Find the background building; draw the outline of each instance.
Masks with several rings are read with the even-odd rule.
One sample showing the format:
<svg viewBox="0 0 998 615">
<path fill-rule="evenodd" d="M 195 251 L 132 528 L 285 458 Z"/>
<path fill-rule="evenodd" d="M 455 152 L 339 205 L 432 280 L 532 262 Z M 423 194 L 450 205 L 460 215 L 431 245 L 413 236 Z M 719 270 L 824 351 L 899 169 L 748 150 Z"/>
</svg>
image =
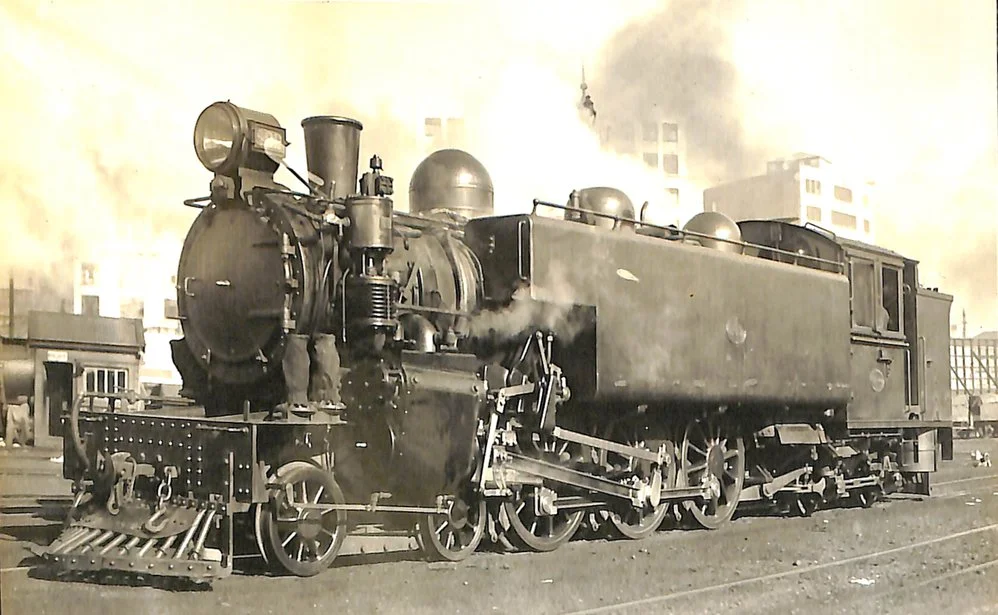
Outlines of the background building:
<svg viewBox="0 0 998 615">
<path fill-rule="evenodd" d="M 123 244 L 118 254 L 102 253 L 99 258 L 80 259 L 74 264 L 75 277 L 73 291 L 74 312 L 84 316 L 137 319 L 142 322 L 145 346 L 137 381 L 149 391 L 162 385 L 179 388 L 181 379 L 173 364 L 169 341 L 183 336 L 178 316 L 176 268 L 182 243 L 180 238 L 164 237 L 157 240 L 128 242 Z"/>
<path fill-rule="evenodd" d="M 688 172 L 679 125 L 667 117 L 651 114 L 643 120 L 613 123 L 596 121 L 602 147 L 617 154 L 640 159 L 643 164 L 656 172 L 661 179 L 662 200 L 666 218 L 652 221 L 665 224 L 682 223 L 686 220 L 672 219 L 673 211 L 677 216 L 681 210 L 697 210 L 701 208 L 700 191 L 694 188 L 688 178 Z"/>
<path fill-rule="evenodd" d="M 766 174 L 733 181 L 705 190 L 703 194 L 704 210 L 718 211 L 736 220 L 759 218 L 787 220 L 802 224 L 809 222 L 830 230 L 840 236 L 871 243 L 875 241 L 872 206 L 874 183 L 851 177 L 823 157 L 807 154 L 796 154 L 788 158 L 768 162 Z"/>
</svg>

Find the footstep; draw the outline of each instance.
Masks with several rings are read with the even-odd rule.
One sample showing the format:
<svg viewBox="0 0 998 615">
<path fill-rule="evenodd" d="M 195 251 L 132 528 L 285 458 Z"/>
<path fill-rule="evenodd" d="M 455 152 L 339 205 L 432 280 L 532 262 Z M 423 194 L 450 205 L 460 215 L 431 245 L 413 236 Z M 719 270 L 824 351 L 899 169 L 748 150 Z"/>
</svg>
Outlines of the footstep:
<svg viewBox="0 0 998 615">
<path fill-rule="evenodd" d="M 875 580 L 866 578 L 851 578 L 849 583 L 865 586 L 873 586 L 876 582 Z"/>
</svg>

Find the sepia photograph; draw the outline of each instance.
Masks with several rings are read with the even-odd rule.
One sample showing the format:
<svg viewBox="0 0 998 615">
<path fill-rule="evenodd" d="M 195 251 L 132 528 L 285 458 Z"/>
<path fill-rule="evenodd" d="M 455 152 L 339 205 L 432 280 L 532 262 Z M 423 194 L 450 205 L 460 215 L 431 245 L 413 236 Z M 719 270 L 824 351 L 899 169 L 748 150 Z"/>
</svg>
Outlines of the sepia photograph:
<svg viewBox="0 0 998 615">
<path fill-rule="evenodd" d="M 0 5 L 0 109 L 7 141 L 0 153 L 0 609 L 2 615 L 378 613 L 393 614 L 801 613 L 998 614 L 998 450 L 998 4 L 985 0 L 138 0 L 7 0 Z"/>
</svg>

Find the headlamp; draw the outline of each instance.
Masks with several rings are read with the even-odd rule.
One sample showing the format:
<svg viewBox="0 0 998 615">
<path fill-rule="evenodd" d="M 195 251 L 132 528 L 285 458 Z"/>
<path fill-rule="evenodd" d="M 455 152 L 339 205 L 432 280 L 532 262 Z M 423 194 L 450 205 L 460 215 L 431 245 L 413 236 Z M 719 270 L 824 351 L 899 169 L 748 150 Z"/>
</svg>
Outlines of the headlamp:
<svg viewBox="0 0 998 615">
<path fill-rule="evenodd" d="M 286 154 L 286 133 L 277 120 L 271 115 L 239 107 L 229 102 L 216 102 L 206 108 L 200 115 L 196 123 L 194 133 L 194 145 L 197 156 L 206 169 L 220 175 L 234 176 L 240 168 L 245 168 L 274 173 Z"/>
</svg>

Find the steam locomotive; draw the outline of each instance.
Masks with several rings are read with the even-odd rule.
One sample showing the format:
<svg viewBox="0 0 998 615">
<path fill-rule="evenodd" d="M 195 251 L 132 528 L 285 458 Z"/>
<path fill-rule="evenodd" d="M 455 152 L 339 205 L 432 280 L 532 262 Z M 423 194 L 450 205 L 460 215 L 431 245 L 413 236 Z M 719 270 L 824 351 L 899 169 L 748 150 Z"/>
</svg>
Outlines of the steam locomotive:
<svg viewBox="0 0 998 615">
<path fill-rule="evenodd" d="M 285 164 L 287 134 L 275 117 L 219 101 L 204 109 L 193 132 L 197 157 L 213 175 L 209 197 L 185 202 L 201 209 L 186 238 L 178 270 L 178 305 L 185 337 L 173 343 L 174 361 L 201 413 L 91 411 L 81 397 L 67 419 L 65 476 L 74 480 L 76 497 L 63 534 L 45 553 L 50 563 L 71 570 L 111 569 L 208 581 L 231 573 L 236 544 L 247 535 L 268 564 L 291 575 L 314 575 L 329 566 L 356 523 L 412 530 L 429 556 L 456 561 L 474 552 L 484 537 L 520 548 L 549 552 L 571 539 L 583 523 L 633 540 L 650 536 L 670 514 L 710 529 L 728 523 L 738 506 L 756 502 L 806 516 L 821 505 L 850 500 L 866 506 L 885 493 L 900 489 L 926 492 L 938 459 L 952 457 L 947 364 L 949 296 L 918 286 L 917 262 L 878 247 L 842 239 L 817 227 L 767 220 L 734 222 L 717 212 L 701 212 L 680 229 L 650 224 L 619 189 L 596 187 L 573 191 L 565 203 L 534 201 L 531 214 L 494 216 L 494 188 L 485 167 L 463 150 L 438 150 L 416 168 L 409 187 L 410 212 L 394 211 L 392 182 L 377 155 L 358 179 L 361 123 L 345 117 L 312 117 L 302 121 L 308 170 L 301 193 L 276 183 L 274 173 Z"/>
</svg>

